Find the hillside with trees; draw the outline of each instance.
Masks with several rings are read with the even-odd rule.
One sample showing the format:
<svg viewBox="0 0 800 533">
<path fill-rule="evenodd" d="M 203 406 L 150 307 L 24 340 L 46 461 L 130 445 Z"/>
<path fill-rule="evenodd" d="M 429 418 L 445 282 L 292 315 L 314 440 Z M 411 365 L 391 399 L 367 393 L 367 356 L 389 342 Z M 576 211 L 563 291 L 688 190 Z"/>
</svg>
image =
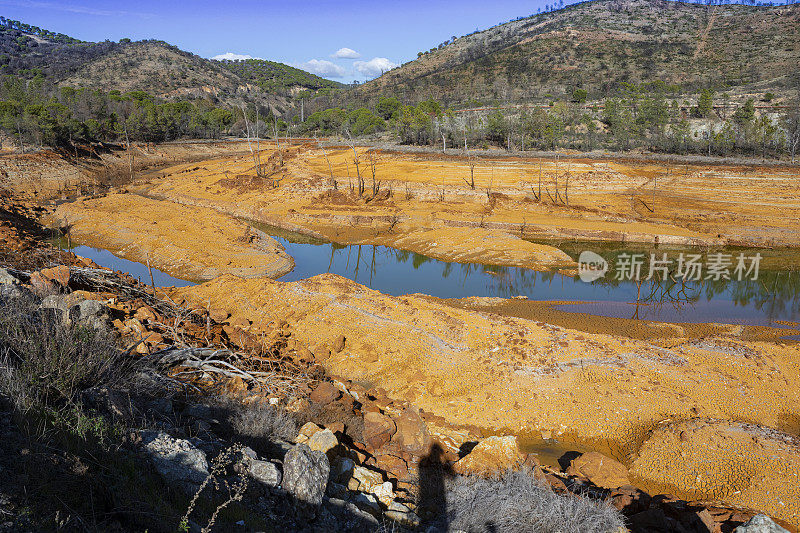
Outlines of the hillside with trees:
<svg viewBox="0 0 800 533">
<path fill-rule="evenodd" d="M 222 60 L 218 61 L 223 67 L 232 72 L 248 83 L 255 84 L 264 90 L 278 94 L 284 94 L 304 90 L 339 89 L 345 87 L 341 83 L 329 80 L 285 64 L 261 59 L 248 59 L 246 60 Z"/>
<path fill-rule="evenodd" d="M 356 89 L 352 96 L 365 101 L 380 95 L 398 97 L 411 103 L 434 98 L 448 106 L 473 102 L 545 101 L 570 95 L 577 89 L 584 89 L 590 99 L 609 96 L 625 84 L 665 83 L 673 93 L 694 92 L 707 88 L 718 90 L 771 90 L 779 94 L 788 88 L 795 90 L 800 82 L 800 4 L 776 6 L 694 4 L 664 0 L 596 0 L 555 9 L 555 4 L 542 12 L 462 37 L 455 37 L 427 51 L 419 53 L 419 57 Z"/>
</svg>

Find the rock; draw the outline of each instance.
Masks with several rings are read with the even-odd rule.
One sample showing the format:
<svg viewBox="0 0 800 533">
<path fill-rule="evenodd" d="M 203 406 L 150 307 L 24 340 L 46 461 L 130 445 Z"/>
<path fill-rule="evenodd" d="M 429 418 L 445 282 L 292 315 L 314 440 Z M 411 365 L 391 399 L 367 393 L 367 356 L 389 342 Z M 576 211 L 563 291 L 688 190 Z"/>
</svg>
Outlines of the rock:
<svg viewBox="0 0 800 533">
<path fill-rule="evenodd" d="M 371 514 L 363 511 L 353 504 L 342 499 L 330 498 L 325 500 L 326 508 L 339 518 L 340 522 L 340 527 L 336 529 L 328 529 L 324 531 L 351 531 L 355 532 L 368 531 L 375 531 L 379 524 L 378 520 Z"/>
<path fill-rule="evenodd" d="M 397 431 L 391 440 L 396 443 L 407 452 L 413 455 L 422 457 L 429 453 L 432 442 L 431 438 L 424 421 L 416 408 L 408 408 L 403 411 L 400 417 L 395 420 Z"/>
<path fill-rule="evenodd" d="M 0 285 L 19 285 L 20 281 L 5 268 L 0 268 Z"/>
<path fill-rule="evenodd" d="M 517 437 L 513 436 L 493 436 L 483 440 L 467 455 L 455 463 L 454 468 L 455 472 L 464 475 L 474 474 L 486 477 L 502 473 L 510 469 L 519 469 L 527 457 L 518 451 Z"/>
<path fill-rule="evenodd" d="M 151 460 L 157 472 L 164 478 L 167 483 L 174 484 L 186 491 L 192 493 L 209 475 L 207 460 L 205 454 L 188 441 L 175 438 L 162 431 L 145 431 L 139 432 L 143 448 Z"/>
<path fill-rule="evenodd" d="M 43 298 L 40 304 L 40 309 L 51 309 L 59 313 L 62 321 L 66 324 L 80 323 L 98 329 L 103 329 L 107 328 L 110 321 L 108 307 L 96 300 L 85 300 L 80 298 L 73 294 L 68 295 L 50 295 Z"/>
<path fill-rule="evenodd" d="M 734 533 L 790 533 L 786 529 L 778 525 L 769 517 L 763 514 L 760 514 L 755 516 L 745 523 L 737 527 L 734 531 Z"/>
<path fill-rule="evenodd" d="M 566 471 L 567 474 L 576 476 L 589 481 L 595 485 L 602 488 L 612 489 L 627 485 L 630 485 L 627 468 L 617 461 L 598 452 L 588 452 L 572 460 Z"/>
<path fill-rule="evenodd" d="M 320 451 L 324 453 L 327 453 L 339 444 L 337 438 L 330 429 L 325 429 L 316 432 L 310 437 L 306 444 L 308 445 L 311 450 Z"/>
<path fill-rule="evenodd" d="M 314 451 L 304 444 L 298 444 L 285 455 L 284 462 L 283 488 L 298 500 L 298 513 L 305 518 L 312 518 L 316 513 L 316 509 L 321 503 L 328 482 L 330 467 L 327 456 L 319 451 Z"/>
<path fill-rule="evenodd" d="M 346 457 L 339 457 L 334 462 L 332 466 L 331 477 L 339 483 L 347 484 L 352 477 L 355 466 L 354 460 Z"/>
<path fill-rule="evenodd" d="M 388 481 L 374 487 L 371 492 L 380 502 L 387 506 L 394 500 L 395 496 L 392 483 Z"/>
<path fill-rule="evenodd" d="M 326 405 L 338 399 L 342 392 L 330 382 L 322 382 L 313 390 L 309 396 L 309 399 L 313 402 L 322 405 Z"/>
<path fill-rule="evenodd" d="M 344 335 L 340 335 L 333 341 L 332 350 L 337 353 L 341 352 L 344 348 L 345 347 L 346 339 Z"/>
<path fill-rule="evenodd" d="M 326 488 L 326 494 L 331 498 L 343 499 L 347 498 L 348 494 L 348 490 L 346 486 L 342 484 L 333 482 L 328 484 Z"/>
<path fill-rule="evenodd" d="M 143 306 L 135 311 L 134 318 L 140 321 L 153 321 L 157 318 L 154 312 L 149 306 Z"/>
<path fill-rule="evenodd" d="M 407 506 L 399 502 L 393 502 L 388 506 L 388 510 L 383 514 L 388 518 L 407 528 L 414 529 L 418 528 L 420 524 L 420 518 Z"/>
<path fill-rule="evenodd" d="M 209 316 L 213 321 L 217 323 L 221 323 L 227 320 L 230 315 L 227 311 L 215 308 L 209 309 Z"/>
<path fill-rule="evenodd" d="M 301 427 L 296 438 L 295 439 L 295 443 L 299 444 L 308 442 L 308 441 L 314 434 L 322 429 L 319 426 L 312 422 L 308 422 Z"/>
<path fill-rule="evenodd" d="M 276 465 L 268 461 L 250 459 L 246 461 L 247 471 L 250 476 L 259 482 L 270 487 L 277 487 L 281 481 L 281 474 Z"/>
<path fill-rule="evenodd" d="M 70 271 L 68 266 L 64 265 L 58 265 L 58 266 L 41 270 L 40 274 L 44 279 L 54 283 L 62 287 L 68 287 L 70 278 Z"/>
<path fill-rule="evenodd" d="M 38 294 L 43 295 L 47 294 L 53 291 L 54 287 L 53 283 L 47 279 L 39 272 L 32 272 L 30 276 L 29 281 L 31 287 L 34 292 Z"/>
<path fill-rule="evenodd" d="M 356 490 L 364 492 L 370 492 L 377 486 L 381 485 L 383 482 L 383 475 L 379 472 L 373 471 L 361 466 L 356 465 L 353 470 L 352 478 L 350 480 L 347 487 L 351 490 Z"/>
<path fill-rule="evenodd" d="M 649 508 L 651 498 L 649 494 L 634 487 L 629 486 L 622 486 L 611 491 L 609 498 L 612 506 L 619 511 L 628 516 L 639 513 Z"/>
<path fill-rule="evenodd" d="M 390 441 L 392 437 L 397 431 L 397 426 L 390 418 L 378 412 L 367 412 L 364 417 L 363 439 L 366 444 L 374 450 L 379 448 Z"/>
<path fill-rule="evenodd" d="M 351 501 L 357 508 L 370 514 L 376 517 L 379 517 L 381 513 L 381 509 L 379 503 L 374 495 L 360 492 L 351 497 Z"/>
</svg>

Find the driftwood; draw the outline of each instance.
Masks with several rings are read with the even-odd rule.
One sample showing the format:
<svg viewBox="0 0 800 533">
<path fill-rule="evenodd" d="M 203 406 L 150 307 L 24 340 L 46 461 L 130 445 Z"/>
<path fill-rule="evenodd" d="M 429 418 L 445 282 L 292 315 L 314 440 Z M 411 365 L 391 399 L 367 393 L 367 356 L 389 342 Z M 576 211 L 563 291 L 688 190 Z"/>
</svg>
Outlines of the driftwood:
<svg viewBox="0 0 800 533">
<path fill-rule="evenodd" d="M 281 372 L 277 362 L 223 348 L 203 347 L 199 348 L 185 347 L 171 347 L 149 355 L 151 363 L 162 371 L 173 371 L 175 377 L 226 378 L 239 378 L 255 389 L 268 392 L 284 392 L 295 387 L 304 380 L 304 375 L 291 372 Z"/>
</svg>

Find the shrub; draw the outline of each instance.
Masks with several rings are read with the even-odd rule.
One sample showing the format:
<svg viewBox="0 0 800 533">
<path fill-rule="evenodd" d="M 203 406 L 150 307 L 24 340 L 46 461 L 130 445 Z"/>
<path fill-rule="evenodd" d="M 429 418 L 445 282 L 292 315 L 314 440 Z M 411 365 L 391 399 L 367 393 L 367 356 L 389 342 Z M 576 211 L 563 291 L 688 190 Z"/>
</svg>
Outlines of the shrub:
<svg viewBox="0 0 800 533">
<path fill-rule="evenodd" d="M 110 333 L 84 324 L 63 321 L 61 316 L 52 310 L 38 309 L 38 301 L 32 296 L 22 296 L 18 298 L 0 300 L 0 393 L 8 398 L 19 412 L 50 410 L 74 406 L 80 392 L 94 386 L 106 386 L 118 384 L 126 377 L 129 368 Z"/>
<path fill-rule="evenodd" d="M 578 531 L 585 533 L 608 533 L 624 527 L 624 520 L 618 512 L 606 504 L 571 495 L 565 496 L 555 494 L 544 481 L 537 480 L 530 471 L 507 472 L 501 479 L 485 479 L 475 476 L 454 478 L 447 488 L 447 517 L 451 529 L 469 532 L 500 531 L 508 533 L 536 531 L 540 533 Z"/>
<path fill-rule="evenodd" d="M 231 417 L 231 427 L 236 434 L 251 439 L 261 439 L 280 438 L 286 440 L 293 440 L 297 434 L 296 423 L 289 413 L 275 406 L 263 403 L 256 403 L 249 405 L 241 405 Z"/>
</svg>

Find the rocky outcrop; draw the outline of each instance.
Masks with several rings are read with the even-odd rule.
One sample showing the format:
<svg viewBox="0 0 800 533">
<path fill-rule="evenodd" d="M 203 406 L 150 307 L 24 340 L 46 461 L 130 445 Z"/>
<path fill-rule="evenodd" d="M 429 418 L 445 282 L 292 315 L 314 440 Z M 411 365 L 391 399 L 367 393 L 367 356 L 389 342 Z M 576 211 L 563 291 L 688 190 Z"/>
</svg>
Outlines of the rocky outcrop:
<svg viewBox="0 0 800 533">
<path fill-rule="evenodd" d="M 330 467 L 327 456 L 322 452 L 312 450 L 304 444 L 298 444 L 285 455 L 284 462 L 283 488 L 290 494 L 296 498 L 299 503 L 298 510 L 304 518 L 312 518 L 316 515 L 317 509 L 322 503 L 323 496 L 328 482 Z"/>
<path fill-rule="evenodd" d="M 150 459 L 154 467 L 167 483 L 177 486 L 190 493 L 196 490 L 209 475 L 208 463 L 204 453 L 187 440 L 175 438 L 162 431 L 140 431 L 141 446 Z"/>
</svg>

